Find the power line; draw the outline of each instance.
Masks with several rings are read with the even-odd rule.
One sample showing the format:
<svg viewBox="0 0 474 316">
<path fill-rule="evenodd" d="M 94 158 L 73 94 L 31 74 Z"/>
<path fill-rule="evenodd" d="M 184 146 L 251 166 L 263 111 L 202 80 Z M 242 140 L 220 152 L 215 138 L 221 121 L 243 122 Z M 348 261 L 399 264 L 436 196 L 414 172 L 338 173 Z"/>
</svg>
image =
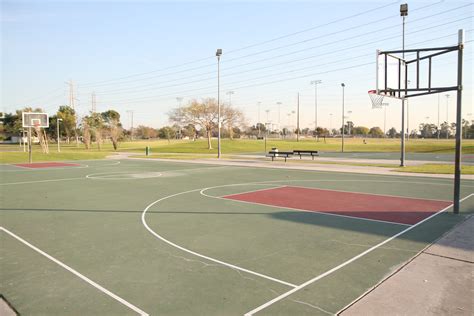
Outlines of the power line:
<svg viewBox="0 0 474 316">
<path fill-rule="evenodd" d="M 136 87 L 108 90 L 98 93 L 101 95 L 107 95 L 107 93 L 128 93 L 130 92 L 135 93 L 177 86 L 215 79 L 215 75 L 210 77 L 200 78 L 199 79 L 182 83 L 162 86 L 156 86 L 156 83 L 143 85 Z M 377 33 L 394 28 L 391 26 L 382 29 L 349 37 L 345 39 L 330 42 L 307 48 L 293 52 L 287 53 L 271 58 L 267 58 L 227 68 L 227 69 L 240 68 L 244 66 L 274 59 L 317 48 L 328 46 L 334 44 L 340 43 L 340 41 L 348 40 Z M 265 66 L 248 70 L 225 74 L 222 77 L 234 76 L 238 74 L 255 71 L 259 69 L 271 68 L 277 65 L 282 65 L 301 60 L 305 60 L 326 55 L 333 55 L 333 51 L 312 56 L 285 62 L 277 63 L 269 66 Z M 409 34 L 413 34 L 425 31 L 437 27 L 443 26 L 471 18 L 473 16 L 456 20 L 421 29 L 408 33 Z M 379 42 L 381 40 L 377 39 L 371 42 L 366 42 L 350 47 L 345 47 L 346 50 L 364 46 L 370 44 Z M 188 78 L 196 78 L 196 75 L 174 79 L 165 81 L 168 82 L 178 81 Z M 383 40 L 393 39 L 398 37 L 401 35 L 396 35 L 388 37 L 386 35 Z M 428 17 L 425 17 L 415 21 L 423 20 Z M 211 73 L 214 74 L 214 72 L 207 72 L 202 75 Z M 431 15 L 436 17 L 437 14 Z M 146 87 L 152 87 L 150 88 L 144 88 Z M 466 6 L 462 6 L 461 8 Z"/>
<path fill-rule="evenodd" d="M 198 82 L 214 79 L 216 77 L 214 76 L 208 78 L 200 79 L 182 83 L 155 87 L 138 90 L 135 92 L 140 92 L 159 89 L 168 88 Z M 472 16 L 469 17 L 455 20 L 422 29 L 414 31 L 406 34 L 413 34 L 422 32 L 433 29 L 438 27 L 443 26 L 454 23 L 471 18 Z M 276 73 L 271 75 L 279 75 L 293 72 L 307 69 L 307 66 L 303 68 L 293 69 L 288 71 Z M 371 42 L 365 42 L 346 49 L 364 46 L 375 43 L 376 43 L 381 41 L 377 39 Z M 268 75 L 229 83 L 230 84 L 236 84 L 242 82 L 247 82 L 251 80 L 259 79 L 268 77 Z M 383 40 L 389 40 L 395 38 L 397 38 L 401 35 L 386 36 Z M 366 54 L 346 59 L 348 60 L 365 56 L 371 56 L 374 54 Z M 120 90 L 114 90 L 109 92 L 121 91 L 124 93 L 131 93 L 126 91 Z M 238 72 L 230 74 L 235 75 L 243 72 Z M 333 61 L 335 62 L 326 63 L 324 64 L 329 64 L 334 63 L 339 61 Z M 223 77 L 230 76 L 229 74 L 221 76 Z M 324 55 L 324 54 L 320 54 L 316 56 Z M 265 67 L 260 68 L 268 68 L 269 66 Z M 337 44 L 340 41 L 336 41 Z M 320 64 L 315 66 L 321 66 Z M 106 95 L 105 93 L 100 95 Z M 325 46 L 325 44 L 321 46 Z M 325 54 L 331 53 L 329 52 Z M 244 71 L 245 72 L 249 71 Z"/>
</svg>

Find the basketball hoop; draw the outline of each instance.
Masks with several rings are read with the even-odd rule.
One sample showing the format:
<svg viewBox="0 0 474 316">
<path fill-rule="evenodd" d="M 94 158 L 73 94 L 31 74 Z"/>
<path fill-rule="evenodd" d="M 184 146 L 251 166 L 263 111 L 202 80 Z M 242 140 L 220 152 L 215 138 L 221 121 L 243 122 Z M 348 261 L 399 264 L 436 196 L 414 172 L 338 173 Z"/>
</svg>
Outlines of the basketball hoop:
<svg viewBox="0 0 474 316">
<path fill-rule="evenodd" d="M 379 93 L 378 95 L 376 90 L 369 90 L 368 93 L 372 103 L 372 108 L 374 109 L 378 109 L 382 108 L 383 104 L 384 95 L 380 94 Z"/>
</svg>

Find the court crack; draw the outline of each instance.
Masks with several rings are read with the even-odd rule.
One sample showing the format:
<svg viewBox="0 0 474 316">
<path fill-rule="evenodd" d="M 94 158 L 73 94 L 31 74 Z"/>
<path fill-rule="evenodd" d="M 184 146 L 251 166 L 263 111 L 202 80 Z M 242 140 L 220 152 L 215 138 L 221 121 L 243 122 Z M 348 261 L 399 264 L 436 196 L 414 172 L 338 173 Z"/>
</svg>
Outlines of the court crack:
<svg viewBox="0 0 474 316">
<path fill-rule="evenodd" d="M 334 315 L 336 314 L 325 310 L 324 309 L 306 302 L 292 299 L 289 300 L 291 301 L 300 304 L 305 305 L 318 310 L 326 314 L 330 315 Z"/>
</svg>

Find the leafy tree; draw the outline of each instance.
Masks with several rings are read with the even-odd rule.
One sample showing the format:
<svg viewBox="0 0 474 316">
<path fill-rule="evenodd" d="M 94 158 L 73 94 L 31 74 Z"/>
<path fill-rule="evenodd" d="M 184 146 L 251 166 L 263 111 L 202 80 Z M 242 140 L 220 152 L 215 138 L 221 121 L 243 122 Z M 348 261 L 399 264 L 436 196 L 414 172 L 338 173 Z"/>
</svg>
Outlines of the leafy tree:
<svg viewBox="0 0 474 316">
<path fill-rule="evenodd" d="M 90 113 L 90 115 L 85 117 L 85 118 L 87 125 L 91 132 L 91 138 L 95 138 L 95 140 L 97 144 L 99 150 L 101 150 L 101 146 L 103 135 L 103 130 L 105 126 L 104 124 L 104 120 L 101 114 L 102 113 L 98 113 L 94 112 L 95 113 Z"/>
<path fill-rule="evenodd" d="M 428 123 L 421 123 L 419 127 L 420 135 L 421 137 L 426 138 L 432 138 L 436 136 L 437 136 L 438 127 L 434 124 Z"/>
<path fill-rule="evenodd" d="M 163 139 L 167 139 L 169 143 L 170 141 L 170 139 L 176 137 L 176 130 L 172 127 L 167 126 L 160 128 L 158 131 L 158 136 Z"/>
<path fill-rule="evenodd" d="M 57 112 L 57 117 L 63 120 L 60 124 L 62 128 L 62 130 L 65 133 L 67 142 L 69 143 L 71 135 L 74 135 L 76 138 L 76 142 L 78 139 L 78 132 L 76 127 L 77 125 L 77 117 L 75 111 L 72 107 L 65 105 L 61 106 L 60 106 Z"/>
<path fill-rule="evenodd" d="M 445 122 L 443 122 L 440 127 L 440 137 L 448 139 L 452 134 L 452 127 L 449 123 Z"/>
<path fill-rule="evenodd" d="M 387 133 L 387 137 L 388 136 L 391 138 L 395 138 L 397 135 L 397 131 L 393 126 L 392 129 L 391 127 Z"/>
<path fill-rule="evenodd" d="M 353 134 L 356 135 L 361 135 L 365 136 L 369 134 L 369 128 L 362 126 L 357 126 L 353 128 Z"/>
<path fill-rule="evenodd" d="M 369 131 L 369 135 L 373 136 L 371 137 L 379 138 L 383 137 L 384 133 L 381 129 L 380 127 L 372 127 Z"/>
<path fill-rule="evenodd" d="M 123 131 L 122 126 L 120 122 L 120 114 L 114 110 L 108 110 L 108 111 L 101 113 L 101 114 L 104 124 L 105 127 L 108 132 L 114 148 L 115 151 L 116 149 L 117 151 L 119 138 L 123 135 Z"/>
<path fill-rule="evenodd" d="M 156 129 L 149 127 L 141 125 L 137 126 L 139 127 L 134 128 L 135 136 L 144 139 L 156 138 L 158 137 L 158 133 Z"/>
</svg>

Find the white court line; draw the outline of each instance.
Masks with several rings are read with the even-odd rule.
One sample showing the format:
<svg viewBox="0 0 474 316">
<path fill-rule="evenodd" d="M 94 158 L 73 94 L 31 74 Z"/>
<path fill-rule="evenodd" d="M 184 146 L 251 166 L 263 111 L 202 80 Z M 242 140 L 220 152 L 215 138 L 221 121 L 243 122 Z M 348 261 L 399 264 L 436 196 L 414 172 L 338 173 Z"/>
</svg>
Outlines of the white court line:
<svg viewBox="0 0 474 316">
<path fill-rule="evenodd" d="M 149 209 L 156 204 L 164 200 L 181 195 L 198 191 L 202 189 L 195 189 L 193 190 L 185 191 L 164 197 L 153 202 L 146 207 L 142 213 L 141 219 L 143 224 L 148 231 L 157 238 L 174 247 L 191 254 L 205 259 L 228 267 L 232 269 L 238 270 L 254 275 L 277 282 L 294 288 L 296 285 L 288 282 L 271 277 L 266 275 L 243 268 L 226 262 L 203 255 L 183 247 L 176 244 L 166 239 L 151 229 L 148 225 L 146 221 L 146 214 Z"/>
<path fill-rule="evenodd" d="M 0 170 L 0 173 L 5 172 L 22 172 L 41 171 L 61 170 L 67 169 L 71 170 L 72 169 L 77 169 L 90 168 L 90 166 L 81 164 L 79 166 L 59 167 L 52 167 L 36 168 L 32 168 L 20 166 L 12 165 L 21 169 L 19 170 Z"/>
<path fill-rule="evenodd" d="M 11 236 L 32 249 L 49 259 L 78 277 L 96 288 L 107 295 L 141 315 L 148 315 L 148 314 L 110 291 L 78 272 L 57 259 L 48 254 L 15 234 L 5 228 L 0 226 L 0 229 Z"/>
<path fill-rule="evenodd" d="M 76 178 L 66 178 L 56 179 L 44 180 L 28 181 L 18 182 L 4 183 L 0 183 L 0 186 L 11 185 L 25 184 L 38 183 L 49 182 L 66 181 L 71 180 L 86 179 L 83 177 L 78 177 Z"/>
<path fill-rule="evenodd" d="M 356 256 L 333 268 L 315 277 L 285 293 L 250 311 L 245 314 L 245 316 L 250 316 L 287 297 L 292 294 L 309 285 L 329 275 L 351 263 L 382 246 L 387 243 L 427 221 L 445 211 L 453 205 L 451 205 L 428 217 L 414 225 L 409 227 L 402 231 L 389 238 L 378 244 L 370 248 Z M 474 192 L 459 201 L 461 202 L 473 196 L 474 196 Z"/>
<path fill-rule="evenodd" d="M 156 178 L 168 172 L 175 172 L 191 170 L 202 170 L 211 169 L 226 168 L 227 166 L 221 167 L 213 167 L 193 168 L 177 169 L 173 170 L 157 171 L 126 171 L 108 172 L 104 172 L 89 174 L 84 177 L 88 179 L 109 180 L 135 180 L 139 179 L 140 180 Z M 123 174 L 138 174 L 140 173 L 157 173 L 160 174 L 154 177 L 144 178 L 107 178 L 107 176 L 112 176 L 116 175 L 119 176 Z M 100 175 L 105 175 L 101 178 Z"/>
<path fill-rule="evenodd" d="M 27 167 L 19 166 L 12 164 L 6 164 L 9 166 L 14 166 L 21 169 L 25 169 L 23 170 L 0 170 L 0 173 L 7 172 L 22 172 L 41 171 L 62 170 L 69 169 L 67 170 L 77 169 L 90 168 L 94 168 L 110 166 L 114 166 L 120 164 L 120 160 L 111 164 L 97 165 L 80 164 L 80 166 L 58 167 L 35 168 L 29 168 Z M 73 161 L 69 161 L 67 162 L 63 162 L 66 163 L 76 163 Z"/>
<path fill-rule="evenodd" d="M 307 210 L 283 206 L 274 205 L 262 203 L 247 201 L 238 200 L 230 198 L 222 197 L 218 197 L 206 194 L 204 192 L 210 189 L 218 188 L 222 186 L 215 187 L 206 188 L 200 191 L 201 195 L 211 198 L 237 202 L 242 203 L 253 205 L 258 205 L 265 206 L 273 208 L 282 209 L 292 210 L 300 212 L 312 213 L 330 216 L 340 217 L 352 219 L 357 220 L 373 222 L 378 222 L 388 224 L 406 226 L 411 226 L 410 224 L 406 224 L 397 222 L 386 221 L 382 220 L 372 219 L 362 217 L 358 217 L 347 215 L 336 214 L 322 211 L 311 210 Z M 255 192 L 265 190 L 271 190 L 269 189 L 261 189 L 263 190 L 258 190 L 247 192 L 242 193 L 242 194 Z M 239 195 L 238 193 L 233 195 Z"/>
</svg>

